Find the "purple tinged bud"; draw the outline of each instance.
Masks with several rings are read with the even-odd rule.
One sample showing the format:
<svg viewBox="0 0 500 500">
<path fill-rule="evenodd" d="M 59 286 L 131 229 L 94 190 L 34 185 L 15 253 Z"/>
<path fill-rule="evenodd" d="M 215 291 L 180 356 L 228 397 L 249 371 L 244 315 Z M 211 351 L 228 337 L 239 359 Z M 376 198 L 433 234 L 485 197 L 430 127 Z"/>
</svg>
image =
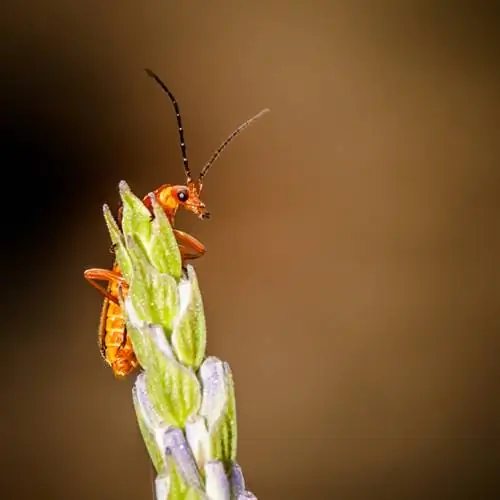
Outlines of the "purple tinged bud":
<svg viewBox="0 0 500 500">
<path fill-rule="evenodd" d="M 236 498 L 245 491 L 245 483 L 243 473 L 241 468 L 236 462 L 232 467 L 230 478 L 231 486 L 231 491 L 232 497 Z"/>
<path fill-rule="evenodd" d="M 188 445 L 181 430 L 177 428 L 169 428 L 163 435 L 163 444 L 166 454 L 173 457 L 179 470 L 187 484 L 200 488 L 201 486 L 201 481 L 196 464 Z"/>
<path fill-rule="evenodd" d="M 246 491 L 242 493 L 235 497 L 238 500 L 257 500 L 257 498 L 255 495 L 248 491 Z"/>
<path fill-rule="evenodd" d="M 168 500 L 168 497 L 170 489 L 170 478 L 168 473 L 164 473 L 157 476 L 155 480 L 155 496 L 156 500 Z"/>
<path fill-rule="evenodd" d="M 200 410 L 200 414 L 206 418 L 209 430 L 220 417 L 225 407 L 227 399 L 227 389 L 225 380 L 223 363 L 218 359 L 214 357 L 208 357 L 201 366 L 199 372 L 203 387 L 202 402 Z"/>
<path fill-rule="evenodd" d="M 207 430 L 204 418 L 202 417 L 197 417 L 187 421 L 185 429 L 187 439 L 199 468 L 203 470 L 205 464 L 211 457 L 211 444 L 210 437 Z"/>
<path fill-rule="evenodd" d="M 230 500 L 230 489 L 226 474 L 222 463 L 218 461 L 212 461 L 205 464 L 205 473 L 206 481 L 205 490 L 208 497 L 212 500 Z"/>
<path fill-rule="evenodd" d="M 162 426 L 162 421 L 154 408 L 152 403 L 148 395 L 147 391 L 146 374 L 143 372 L 137 376 L 133 389 L 133 393 L 142 417 L 147 426 L 153 431 L 157 428 Z"/>
</svg>

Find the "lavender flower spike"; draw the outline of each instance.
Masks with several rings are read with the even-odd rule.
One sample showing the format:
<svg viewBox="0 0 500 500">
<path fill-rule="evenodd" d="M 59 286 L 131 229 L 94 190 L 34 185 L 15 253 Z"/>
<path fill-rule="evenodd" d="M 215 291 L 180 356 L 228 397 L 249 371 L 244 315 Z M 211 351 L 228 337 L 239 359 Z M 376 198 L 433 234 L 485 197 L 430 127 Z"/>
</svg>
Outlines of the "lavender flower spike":
<svg viewBox="0 0 500 500">
<path fill-rule="evenodd" d="M 237 441 L 236 409 L 233 379 L 229 365 L 216 357 L 206 357 L 206 325 L 202 298 L 194 266 L 188 265 L 183 268 L 177 242 L 167 217 L 150 194 L 154 218 L 141 201 L 132 192 L 123 180 L 118 187 L 123 205 L 122 230 L 118 226 L 108 208 L 104 206 L 104 217 L 115 248 L 117 262 L 128 285 L 128 293 L 122 304 L 127 323 L 127 329 L 142 370 L 133 387 L 133 402 L 140 430 L 150 457 L 158 475 L 155 481 L 156 500 L 240 500 L 257 498 L 246 490 L 242 472 L 236 461 Z"/>
</svg>

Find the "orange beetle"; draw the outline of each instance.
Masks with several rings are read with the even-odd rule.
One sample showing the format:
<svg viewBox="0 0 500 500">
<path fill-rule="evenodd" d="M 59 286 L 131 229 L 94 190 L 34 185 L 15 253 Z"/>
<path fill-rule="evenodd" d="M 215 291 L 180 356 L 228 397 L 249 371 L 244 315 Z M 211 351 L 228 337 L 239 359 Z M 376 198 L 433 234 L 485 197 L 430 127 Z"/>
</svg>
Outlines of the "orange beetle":
<svg viewBox="0 0 500 500">
<path fill-rule="evenodd" d="M 134 352 L 130 338 L 127 334 L 124 313 L 120 305 L 118 291 L 120 285 L 125 298 L 128 287 L 121 274 L 119 267 L 115 261 L 112 270 L 94 268 L 84 271 L 84 278 L 104 296 L 98 338 L 100 350 L 104 360 L 110 367 L 117 378 L 125 377 L 135 369 L 139 364 Z M 242 124 L 229 135 L 214 153 L 202 169 L 197 180 L 193 181 L 189 166 L 180 111 L 175 97 L 161 80 L 153 71 L 146 69 L 146 73 L 155 80 L 168 95 L 173 105 L 176 114 L 181 150 L 186 178 L 186 185 L 177 185 L 165 184 L 152 192 L 173 227 L 178 208 L 182 207 L 196 215 L 201 219 L 208 219 L 210 215 L 200 197 L 203 186 L 203 179 L 211 166 L 230 142 L 234 138 L 246 127 L 269 110 L 265 109 Z M 199 240 L 181 230 L 173 229 L 179 248 L 183 262 L 201 257 L 205 252 L 205 247 Z M 151 202 L 149 196 L 145 196 L 142 202 L 152 211 Z M 109 282 L 107 288 L 100 286 L 99 281 Z M 121 208 L 118 212 L 118 224 L 121 225 Z"/>
</svg>

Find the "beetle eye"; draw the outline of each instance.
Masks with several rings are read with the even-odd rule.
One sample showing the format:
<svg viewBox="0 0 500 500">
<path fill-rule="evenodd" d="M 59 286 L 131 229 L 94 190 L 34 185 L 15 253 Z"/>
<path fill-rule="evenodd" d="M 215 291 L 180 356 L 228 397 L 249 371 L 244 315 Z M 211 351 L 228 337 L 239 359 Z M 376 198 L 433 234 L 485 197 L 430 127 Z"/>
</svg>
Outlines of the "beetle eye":
<svg viewBox="0 0 500 500">
<path fill-rule="evenodd" d="M 177 197 L 180 202 L 184 202 L 187 201 L 188 197 L 188 192 L 184 190 L 179 190 L 177 194 Z"/>
</svg>

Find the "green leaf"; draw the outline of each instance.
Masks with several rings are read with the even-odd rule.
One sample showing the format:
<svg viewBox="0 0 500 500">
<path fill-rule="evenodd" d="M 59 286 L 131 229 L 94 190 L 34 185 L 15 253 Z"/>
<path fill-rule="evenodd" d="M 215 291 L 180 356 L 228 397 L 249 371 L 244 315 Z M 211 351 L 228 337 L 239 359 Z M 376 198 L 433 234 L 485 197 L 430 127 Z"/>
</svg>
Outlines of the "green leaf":
<svg viewBox="0 0 500 500">
<path fill-rule="evenodd" d="M 155 436 L 147 426 L 141 416 L 137 413 L 137 420 L 140 431 L 147 450 L 152 462 L 155 469 L 158 473 L 164 468 L 164 464 L 162 454 L 158 448 L 156 443 Z"/>
<path fill-rule="evenodd" d="M 168 455 L 167 458 L 167 468 L 170 478 L 170 484 L 169 499 L 173 500 L 182 499 L 187 490 L 188 486 L 183 479 L 172 456 Z"/>
<path fill-rule="evenodd" d="M 150 199 L 153 207 L 154 219 L 152 225 L 151 241 L 148 250 L 148 255 L 151 262 L 159 272 L 168 274 L 177 280 L 180 279 L 182 272 L 182 263 L 179 248 L 174 232 L 164 211 L 157 202 L 155 197 L 151 194 Z"/>
<path fill-rule="evenodd" d="M 130 319 L 129 314 L 125 314 L 125 326 L 127 335 L 130 336 L 135 355 L 141 367 L 143 368 L 147 365 L 148 354 L 150 349 L 148 339 L 143 336 Z M 123 294 L 123 289 L 119 286 L 118 292 L 118 296 L 120 307 L 122 311 L 127 311 L 127 301 L 131 301 L 129 296 L 128 300 Z"/>
<path fill-rule="evenodd" d="M 148 262 L 143 250 L 139 246 L 129 235 L 127 241 L 128 248 L 133 261 L 133 278 L 128 292 L 134 308 L 139 320 L 154 324 L 160 325 L 164 328 L 166 333 L 170 334 L 172 327 L 172 322 L 178 311 L 178 302 L 177 283 L 174 278 L 166 274 L 161 274 Z"/>
<path fill-rule="evenodd" d="M 237 439 L 236 413 L 234 387 L 232 376 L 229 365 L 212 356 L 206 359 L 200 367 L 199 374 L 203 388 L 202 404 L 200 410 L 200 415 L 206 419 L 211 445 L 211 460 L 221 461 L 228 471 L 236 457 Z"/>
<path fill-rule="evenodd" d="M 119 187 L 119 192 L 123 203 L 122 222 L 122 229 L 125 236 L 132 236 L 143 248 L 147 247 L 151 238 L 151 223 L 152 217 L 150 212 L 141 199 L 134 195 L 125 181 L 121 181 Z"/>
<path fill-rule="evenodd" d="M 142 436 L 146 447 L 151 458 L 153 465 L 158 473 L 165 468 L 164 453 L 158 446 L 154 430 L 158 423 L 154 415 L 151 414 L 154 413 L 150 405 L 145 389 L 145 374 L 140 374 L 136 381 L 132 393 L 134 407 L 136 414 L 139 427 Z"/>
<path fill-rule="evenodd" d="M 176 317 L 173 324 L 173 331 L 171 339 L 173 348 L 177 357 L 182 363 L 195 369 L 198 369 L 202 362 L 205 354 L 206 344 L 206 326 L 202 298 L 194 268 L 188 264 L 187 269 L 188 280 L 181 280 L 179 284 L 179 312 Z"/>
<path fill-rule="evenodd" d="M 103 205 L 103 211 L 105 220 L 112 243 L 113 243 L 116 260 L 119 266 L 123 276 L 128 283 L 130 281 L 132 274 L 132 263 L 131 258 L 127 249 L 123 235 L 118 226 L 107 204 Z"/>
<path fill-rule="evenodd" d="M 208 500 L 208 498 L 204 493 L 204 492 L 196 488 L 192 487 L 188 487 L 184 497 L 184 500 Z"/>
<path fill-rule="evenodd" d="M 237 432 L 236 411 L 234 385 L 232 374 L 228 364 L 223 363 L 227 398 L 222 414 L 215 423 L 211 432 L 212 440 L 212 448 L 213 458 L 222 462 L 228 471 L 236 458 L 237 446 Z"/>
<path fill-rule="evenodd" d="M 143 419 L 137 414 L 137 420 L 139 429 L 152 463 L 157 473 L 161 472 L 164 467 L 164 463 L 163 459 L 162 454 L 158 448 L 156 443 L 154 434 L 151 431 L 146 425 Z"/>
<path fill-rule="evenodd" d="M 170 483 L 168 498 L 168 500 L 208 500 L 208 497 L 199 489 L 186 483 L 174 459 L 171 455 L 167 455 L 167 470 Z"/>
<path fill-rule="evenodd" d="M 147 391 L 156 411 L 167 424 L 183 428 L 187 420 L 197 413 L 201 404 L 201 386 L 193 371 L 176 361 L 169 344 L 161 328 L 155 325 L 147 326 L 149 332 L 143 332 L 151 339 L 149 356 L 147 368 Z"/>
<path fill-rule="evenodd" d="M 141 368 L 144 369 L 148 364 L 149 355 L 150 349 L 149 344 L 149 340 L 143 336 L 141 332 L 136 327 L 129 319 L 127 314 L 126 324 L 127 334 L 130 337 L 135 354 Z"/>
</svg>

